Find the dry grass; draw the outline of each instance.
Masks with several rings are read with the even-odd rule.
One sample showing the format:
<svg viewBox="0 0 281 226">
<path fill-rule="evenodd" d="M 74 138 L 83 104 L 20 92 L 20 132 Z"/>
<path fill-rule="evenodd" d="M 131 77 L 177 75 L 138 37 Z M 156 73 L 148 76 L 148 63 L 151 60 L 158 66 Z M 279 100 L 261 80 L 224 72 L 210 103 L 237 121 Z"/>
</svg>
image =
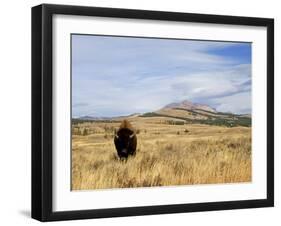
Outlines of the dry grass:
<svg viewBox="0 0 281 226">
<path fill-rule="evenodd" d="M 247 128 L 239 127 L 231 128 L 203 125 L 175 125 L 163 124 L 163 119 L 156 119 L 152 122 L 151 119 L 139 119 L 132 122 L 139 131 L 137 153 L 135 157 L 131 157 L 126 161 L 120 161 L 117 157 L 115 148 L 113 142 L 113 136 L 114 128 L 118 128 L 118 123 L 83 123 L 75 127 L 84 127 L 88 129 L 89 135 L 73 135 L 72 150 L 72 190 L 138 187 L 161 186 L 196 184 L 230 183 L 239 182 L 247 182 L 251 181 L 251 128 Z"/>
</svg>

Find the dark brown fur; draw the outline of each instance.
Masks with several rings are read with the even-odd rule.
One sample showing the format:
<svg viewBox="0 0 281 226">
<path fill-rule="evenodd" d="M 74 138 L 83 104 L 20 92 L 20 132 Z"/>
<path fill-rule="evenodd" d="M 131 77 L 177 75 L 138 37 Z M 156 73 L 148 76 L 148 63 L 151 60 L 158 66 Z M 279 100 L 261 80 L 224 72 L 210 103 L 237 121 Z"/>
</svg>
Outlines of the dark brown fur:
<svg viewBox="0 0 281 226">
<path fill-rule="evenodd" d="M 128 158 L 128 156 L 133 155 L 136 153 L 137 139 L 135 131 L 132 126 L 130 122 L 126 120 L 123 120 L 115 136 L 114 141 L 115 146 L 119 157 L 122 158 Z"/>
</svg>

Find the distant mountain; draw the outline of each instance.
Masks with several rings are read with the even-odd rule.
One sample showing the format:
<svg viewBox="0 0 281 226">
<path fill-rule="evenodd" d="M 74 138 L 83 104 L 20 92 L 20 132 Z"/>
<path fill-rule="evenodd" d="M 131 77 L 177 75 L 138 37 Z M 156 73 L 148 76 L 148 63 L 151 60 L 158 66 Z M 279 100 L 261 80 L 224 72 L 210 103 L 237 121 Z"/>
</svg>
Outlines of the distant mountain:
<svg viewBox="0 0 281 226">
<path fill-rule="evenodd" d="M 179 108 L 189 110 L 203 110 L 211 112 L 217 112 L 216 109 L 213 108 L 207 105 L 195 103 L 193 103 L 187 100 L 183 100 L 185 101 L 174 103 L 172 103 L 165 106 L 164 109 L 167 108 L 169 109 L 174 108 Z"/>
<path fill-rule="evenodd" d="M 154 112 L 149 112 L 141 115 L 140 117 L 164 117 L 170 120 L 179 120 L 184 123 L 191 124 L 189 123 L 196 124 L 205 124 L 231 127 L 236 126 L 251 126 L 251 115 L 249 114 L 240 115 L 231 113 L 219 112 L 215 109 L 207 105 L 201 104 L 193 103 L 185 99 L 184 101 L 176 103 L 172 103 L 167 105 L 159 110 Z"/>
<path fill-rule="evenodd" d="M 141 115 L 140 113 L 136 113 L 132 114 L 125 116 L 108 117 L 102 117 L 86 116 L 82 116 L 74 119 L 77 119 L 75 120 L 88 121 L 110 121 L 108 120 L 113 121 L 117 121 L 127 118 L 133 118 L 137 117 Z"/>
<path fill-rule="evenodd" d="M 203 104 L 193 103 L 185 99 L 184 101 L 176 103 L 171 103 L 156 111 L 144 113 L 145 114 L 136 113 L 125 116 L 109 117 L 101 117 L 85 116 L 73 119 L 73 123 L 78 123 L 82 121 L 120 121 L 124 119 L 137 120 L 153 120 L 157 118 L 162 121 L 164 120 L 170 123 L 181 124 L 206 124 L 211 125 L 232 127 L 237 126 L 244 126 L 248 127 L 251 126 L 251 114 L 236 114 L 225 112 L 219 112 L 215 109 L 207 105 Z"/>
<path fill-rule="evenodd" d="M 87 116 L 83 116 L 76 119 L 83 120 L 90 120 L 88 121 L 95 120 L 109 120 L 112 118 L 110 117 L 99 117 Z"/>
</svg>

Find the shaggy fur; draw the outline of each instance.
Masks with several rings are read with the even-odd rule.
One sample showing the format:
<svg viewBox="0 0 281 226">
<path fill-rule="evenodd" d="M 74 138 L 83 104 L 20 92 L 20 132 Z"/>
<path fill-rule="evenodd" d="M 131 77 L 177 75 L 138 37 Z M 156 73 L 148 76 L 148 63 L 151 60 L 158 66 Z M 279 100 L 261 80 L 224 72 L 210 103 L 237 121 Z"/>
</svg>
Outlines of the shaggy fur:
<svg viewBox="0 0 281 226">
<path fill-rule="evenodd" d="M 126 159 L 131 155 L 135 155 L 136 151 L 137 143 L 137 139 L 135 131 L 132 126 L 130 122 L 126 120 L 123 120 L 115 136 L 114 141 L 115 146 L 119 157 L 122 158 L 126 158 Z"/>
</svg>

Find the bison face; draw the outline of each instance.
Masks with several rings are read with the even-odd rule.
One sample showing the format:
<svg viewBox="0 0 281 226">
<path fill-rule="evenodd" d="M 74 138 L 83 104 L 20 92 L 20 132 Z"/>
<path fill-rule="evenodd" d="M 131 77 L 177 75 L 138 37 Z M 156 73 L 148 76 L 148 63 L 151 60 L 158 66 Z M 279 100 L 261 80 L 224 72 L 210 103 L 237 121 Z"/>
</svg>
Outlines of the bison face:
<svg viewBox="0 0 281 226">
<path fill-rule="evenodd" d="M 136 150 L 137 140 L 136 136 L 134 132 L 126 128 L 124 129 L 119 130 L 115 136 L 114 140 L 115 146 L 117 150 L 118 156 L 121 158 L 126 158 L 130 155 L 134 155 Z"/>
</svg>

